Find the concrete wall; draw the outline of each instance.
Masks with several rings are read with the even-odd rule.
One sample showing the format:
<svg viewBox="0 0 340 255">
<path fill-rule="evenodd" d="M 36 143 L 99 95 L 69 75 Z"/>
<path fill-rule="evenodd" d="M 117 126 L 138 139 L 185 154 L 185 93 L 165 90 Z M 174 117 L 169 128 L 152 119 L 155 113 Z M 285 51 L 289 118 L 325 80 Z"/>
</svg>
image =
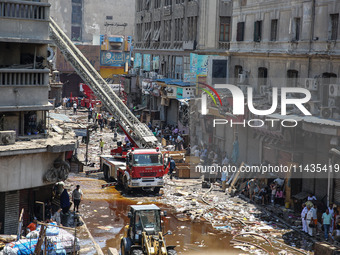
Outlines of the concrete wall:
<svg viewBox="0 0 340 255">
<path fill-rule="evenodd" d="M 49 14 L 49 3 L 32 3 L 28 2 L 28 3 L 23 2 L 16 6 L 16 12 L 10 11 L 9 5 L 11 1 L 8 1 L 8 3 L 3 3 L 4 7 L 4 14 L 5 18 L 0 17 L 0 37 L 2 37 L 14 40 L 23 39 L 27 42 L 30 40 L 38 41 L 41 40 L 48 40 Z M 22 22 L 24 18 L 25 22 Z M 19 12 L 19 8 L 21 8 Z"/>
<path fill-rule="evenodd" d="M 54 160 L 55 160 L 64 153 L 46 153 L 28 154 L 12 156 L 8 156 L 0 157 L 0 164 L 1 168 L 0 175 L 0 192 L 19 190 L 32 188 L 42 186 L 49 184 L 50 183 L 44 183 L 43 178 L 48 169 L 50 169 L 53 165 Z"/>
<path fill-rule="evenodd" d="M 82 42 L 86 42 L 92 44 L 93 40 L 99 42 L 99 36 L 103 34 L 120 35 L 134 35 L 134 24 L 135 0 L 119 0 L 115 1 L 109 0 L 101 0 L 97 1 L 89 0 L 83 0 L 83 13 L 82 36 Z M 72 2 L 68 0 L 50 0 L 51 6 L 51 15 L 64 32 L 70 37 L 71 33 Z M 104 26 L 105 22 L 110 23 L 125 23 L 129 24 L 125 28 L 120 26 Z M 113 20 L 106 20 L 106 16 L 113 16 Z"/>
</svg>

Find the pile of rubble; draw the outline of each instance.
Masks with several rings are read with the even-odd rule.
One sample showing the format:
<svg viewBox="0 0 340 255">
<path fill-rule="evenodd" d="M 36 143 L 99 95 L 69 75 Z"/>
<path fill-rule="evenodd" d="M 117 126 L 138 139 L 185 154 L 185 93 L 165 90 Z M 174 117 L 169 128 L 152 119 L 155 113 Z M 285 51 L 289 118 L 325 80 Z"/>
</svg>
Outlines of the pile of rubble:
<svg viewBox="0 0 340 255">
<path fill-rule="evenodd" d="M 172 206 L 176 210 L 175 217 L 181 221 L 208 221 L 216 230 L 220 230 L 233 236 L 232 243 L 236 247 L 248 252 L 259 254 L 263 253 L 298 254 L 308 254 L 305 250 L 312 250 L 313 243 L 308 237 L 293 230 L 287 225 L 259 206 L 248 202 L 238 197 L 233 197 L 223 192 L 218 184 L 214 184 L 208 189 L 202 188 L 202 181 L 198 180 L 173 180 L 167 179 L 167 184 L 164 188 L 163 195 L 160 199 L 161 202 Z"/>
</svg>

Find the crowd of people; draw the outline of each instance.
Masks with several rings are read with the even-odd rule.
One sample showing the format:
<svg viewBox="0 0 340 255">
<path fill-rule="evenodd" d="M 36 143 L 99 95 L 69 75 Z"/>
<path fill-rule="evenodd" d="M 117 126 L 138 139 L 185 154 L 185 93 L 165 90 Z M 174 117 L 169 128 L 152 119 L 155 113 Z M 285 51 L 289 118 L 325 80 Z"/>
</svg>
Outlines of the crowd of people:
<svg viewBox="0 0 340 255">
<path fill-rule="evenodd" d="M 301 218 L 302 224 L 302 231 L 311 236 L 315 236 L 318 232 L 320 230 L 324 232 L 324 237 L 326 241 L 331 240 L 335 241 L 340 242 L 340 217 L 339 212 L 337 206 L 331 203 L 322 214 L 318 212 L 317 199 L 313 194 L 309 194 L 306 202 L 302 204 Z"/>
</svg>

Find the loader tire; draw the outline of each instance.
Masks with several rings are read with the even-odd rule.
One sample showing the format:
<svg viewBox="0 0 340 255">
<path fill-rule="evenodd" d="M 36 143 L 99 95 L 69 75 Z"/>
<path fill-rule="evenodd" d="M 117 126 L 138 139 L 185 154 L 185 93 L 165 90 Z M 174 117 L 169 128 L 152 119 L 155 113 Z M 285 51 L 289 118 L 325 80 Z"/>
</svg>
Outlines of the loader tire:
<svg viewBox="0 0 340 255">
<path fill-rule="evenodd" d="M 168 249 L 170 250 L 167 250 L 168 255 L 177 255 L 177 251 L 173 249 Z"/>
<path fill-rule="evenodd" d="M 157 195 L 158 195 L 160 191 L 160 187 L 155 187 L 154 190 L 154 194 Z"/>
<path fill-rule="evenodd" d="M 121 255 L 129 255 L 129 249 L 130 251 L 129 243 L 127 239 L 128 238 L 123 238 L 121 241 L 121 247 L 120 245 L 121 251 Z"/>
<path fill-rule="evenodd" d="M 131 255 L 144 255 L 143 251 L 140 249 L 134 249 L 131 253 Z"/>
</svg>

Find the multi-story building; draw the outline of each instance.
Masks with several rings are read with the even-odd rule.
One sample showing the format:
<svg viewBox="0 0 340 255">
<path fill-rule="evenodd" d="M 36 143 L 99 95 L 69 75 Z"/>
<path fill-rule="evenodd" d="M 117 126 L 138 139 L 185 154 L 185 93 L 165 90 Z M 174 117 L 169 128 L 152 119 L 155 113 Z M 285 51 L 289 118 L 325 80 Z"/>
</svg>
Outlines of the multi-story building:
<svg viewBox="0 0 340 255">
<path fill-rule="evenodd" d="M 227 2 L 214 0 L 210 1 L 201 0 L 197 1 L 183 0 L 177 1 L 156 1 L 136 0 L 136 18 L 134 58 L 134 67 L 141 73 L 140 87 L 144 81 L 144 87 L 150 87 L 154 92 L 154 83 L 158 78 L 157 85 L 162 87 L 161 92 L 150 97 L 150 93 L 144 94 L 142 101 L 143 108 L 149 104 L 148 111 L 159 111 L 158 115 L 161 121 L 184 128 L 183 123 L 178 122 L 183 101 L 193 96 L 193 89 L 196 85 L 197 74 L 202 83 L 210 82 L 209 77 L 220 78 L 225 82 L 227 69 L 227 57 L 224 50 L 229 48 L 231 4 Z M 213 69 L 213 64 L 215 69 L 222 69 L 220 76 L 208 74 L 209 66 Z M 222 20 L 223 31 L 221 35 L 216 33 L 216 28 Z M 215 16 L 217 9 L 219 16 Z M 171 91 L 170 98 L 167 94 Z"/>
<path fill-rule="evenodd" d="M 130 64 L 130 56 L 132 37 L 134 30 L 134 11 L 135 9 L 134 0 L 122 1 L 111 1 L 107 0 L 93 1 L 74 0 L 70 1 L 60 0 L 55 1 L 49 1 L 51 4 L 51 16 L 94 66 L 104 79 L 108 79 L 108 83 L 120 83 L 119 75 L 126 74 Z M 55 60 L 60 74 L 61 81 L 65 84 L 63 88 L 63 96 L 69 97 L 72 96 L 77 97 L 82 95 L 79 84 L 83 82 L 79 75 L 75 73 L 72 67 L 65 62 L 67 62 L 58 52 Z"/>
<path fill-rule="evenodd" d="M 239 125 L 232 128 L 222 124 L 211 132 L 211 137 L 206 137 L 206 142 L 210 141 L 222 151 L 226 151 L 230 155 L 234 139 L 238 136 L 240 147 L 240 160 L 251 164 L 270 163 L 274 165 L 281 164 L 286 165 L 292 162 L 298 164 L 308 164 L 312 163 L 327 164 L 331 158 L 329 153 L 331 149 L 336 150 L 339 144 L 340 117 L 339 71 L 340 49 L 337 43 L 339 39 L 339 17 L 340 5 L 338 1 L 251 1 L 236 1 L 232 2 L 232 14 L 228 19 L 220 18 L 219 34 L 221 39 L 225 31 L 230 31 L 230 49 L 226 52 L 229 57 L 228 76 L 229 83 L 237 85 L 245 92 L 250 85 L 256 93 L 255 104 L 259 109 L 269 109 L 272 102 L 272 88 L 291 87 L 300 87 L 309 89 L 313 97 L 305 106 L 314 116 L 305 116 L 295 108 L 288 108 L 288 116 L 280 115 L 280 106 L 276 113 L 268 117 L 279 119 L 293 118 L 298 121 L 298 126 L 294 128 L 285 128 L 278 124 L 273 127 L 269 125 L 259 128 L 243 127 Z M 328 177 L 321 178 L 317 173 L 308 173 L 302 178 L 292 180 L 292 195 L 302 191 L 315 193 L 317 197 L 340 202 L 339 189 L 340 191 L 339 179 L 330 182 L 330 193 L 328 193 Z M 258 116 L 247 114 L 244 119 L 258 119 Z M 226 19 L 230 22 L 227 29 L 223 23 Z M 215 116 L 221 117 L 220 113 L 215 110 Z M 233 118 L 225 117 L 228 121 Z"/>
<path fill-rule="evenodd" d="M 35 216 L 39 216 L 36 201 L 44 202 L 51 198 L 52 188 L 55 182 L 46 175 L 53 173 L 59 173 L 60 169 L 70 170 L 66 161 L 66 151 L 73 151 L 75 146 L 75 140 L 67 135 L 63 139 L 50 130 L 48 112 L 54 108 L 48 101 L 49 83 L 49 71 L 47 61 L 47 49 L 49 42 L 49 15 L 50 5 L 47 1 L 0 1 L 0 126 L 0 204 L 0 233 L 11 234 L 16 234 L 20 211 L 24 208 L 24 225 Z"/>
<path fill-rule="evenodd" d="M 111 35 L 131 36 L 134 32 L 134 11 L 135 9 L 134 0 L 121 0 L 117 1 L 105 0 L 95 1 L 73 0 L 52 0 L 54 1 L 49 1 L 51 5 L 51 16 L 67 35 L 71 40 L 80 44 L 85 44 L 100 45 L 100 35 L 106 34 Z"/>
<path fill-rule="evenodd" d="M 214 128 L 209 128 L 213 118 L 220 118 L 230 121 L 234 118 L 230 114 L 232 102 L 231 94 L 219 91 L 225 108 L 219 109 L 212 103 L 207 116 L 202 117 L 199 104 L 195 114 L 191 114 L 192 119 L 190 130 L 194 142 L 206 145 L 230 156 L 232 152 L 234 141 L 238 138 L 240 155 L 238 161 L 253 165 L 264 162 L 274 164 L 299 164 L 316 163 L 327 164 L 330 160 L 337 161 L 336 157 L 330 157 L 329 152 L 336 150 L 339 144 L 339 119 L 340 113 L 339 74 L 339 18 L 340 4 L 337 0 L 319 1 L 277 1 L 236 0 L 226 1 L 219 0 L 213 1 L 150 1 L 136 0 L 135 68 L 140 68 L 142 77 L 148 76 L 149 83 L 156 81 L 166 92 L 161 94 L 162 99 L 155 97 L 153 101 L 149 94 L 145 96 L 153 110 L 160 110 L 161 119 L 176 125 L 180 110 L 173 114 L 180 106 L 170 107 L 176 100 L 171 100 L 177 92 L 174 78 L 196 85 L 197 93 L 207 85 L 223 84 L 228 83 L 238 85 L 245 93 L 250 85 L 254 91 L 254 105 L 259 109 L 270 109 L 272 102 L 272 87 L 279 87 L 279 97 L 281 87 L 300 87 L 309 89 L 313 98 L 305 106 L 314 116 L 305 116 L 296 108 L 288 108 L 288 116 L 298 121 L 297 128 L 285 128 L 278 125 L 255 128 L 239 125 L 219 125 Z M 340 181 L 336 178 L 331 181 L 311 173 L 307 178 L 298 178 L 294 179 L 290 196 L 302 191 L 315 193 L 317 197 L 340 202 Z M 245 116 L 240 116 L 235 120 L 240 121 L 259 118 L 246 112 Z M 145 77 L 140 85 L 142 90 L 146 87 L 153 91 L 155 86 L 149 86 Z M 284 119 L 279 108 L 270 118 Z M 162 117 L 167 112 L 162 108 L 169 104 L 166 109 L 170 120 Z"/>
</svg>

